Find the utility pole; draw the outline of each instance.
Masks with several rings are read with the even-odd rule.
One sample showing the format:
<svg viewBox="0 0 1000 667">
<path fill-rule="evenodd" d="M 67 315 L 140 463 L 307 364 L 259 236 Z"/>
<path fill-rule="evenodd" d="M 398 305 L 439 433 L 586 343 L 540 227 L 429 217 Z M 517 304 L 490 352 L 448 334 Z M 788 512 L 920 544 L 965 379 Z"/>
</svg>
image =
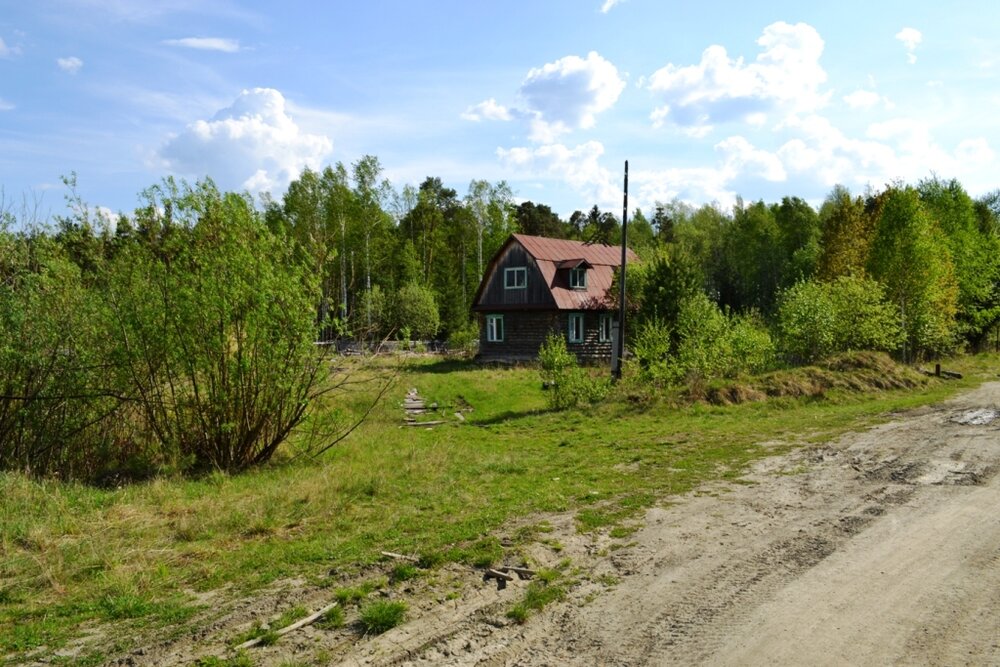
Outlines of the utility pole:
<svg viewBox="0 0 1000 667">
<path fill-rule="evenodd" d="M 628 189 L 628 163 L 626 159 L 624 167 L 624 188 L 622 226 L 619 303 L 619 319 L 614 330 L 617 336 L 613 336 L 614 348 L 612 359 L 612 376 L 615 381 L 621 378 L 624 350 L 626 301 L 626 278 L 627 244 Z"/>
</svg>

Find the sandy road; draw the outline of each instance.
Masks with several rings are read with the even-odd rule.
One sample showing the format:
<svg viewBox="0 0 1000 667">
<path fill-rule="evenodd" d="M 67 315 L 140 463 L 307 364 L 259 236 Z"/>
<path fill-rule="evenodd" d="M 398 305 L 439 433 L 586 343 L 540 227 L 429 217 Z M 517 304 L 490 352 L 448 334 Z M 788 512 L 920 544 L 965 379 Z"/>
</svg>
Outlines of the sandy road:
<svg viewBox="0 0 1000 667">
<path fill-rule="evenodd" d="M 618 583 L 603 589 L 584 585 L 567 601 L 520 625 L 496 621 L 499 616 L 481 613 L 422 634 L 420 622 L 346 657 L 348 664 L 547 665 L 800 664 L 1000 664 L 1000 475 L 1000 383 L 991 383 L 948 403 L 902 416 L 898 421 L 844 437 L 833 443 L 762 461 L 748 478 L 756 483 L 689 497 L 672 507 L 651 510 L 632 547 L 589 560 L 591 580 L 615 578 Z"/>
</svg>

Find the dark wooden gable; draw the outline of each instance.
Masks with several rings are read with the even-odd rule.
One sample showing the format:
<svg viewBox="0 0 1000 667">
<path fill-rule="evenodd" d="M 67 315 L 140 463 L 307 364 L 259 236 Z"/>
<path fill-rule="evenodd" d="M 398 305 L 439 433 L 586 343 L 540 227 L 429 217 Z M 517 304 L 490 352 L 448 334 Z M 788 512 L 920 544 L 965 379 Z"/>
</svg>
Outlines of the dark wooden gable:
<svg viewBox="0 0 1000 667">
<path fill-rule="evenodd" d="M 512 238 L 492 261 L 472 307 L 476 310 L 532 309 L 554 309 L 556 304 L 545 278 L 534 259 L 517 240 Z M 527 286 L 522 289 L 506 289 L 505 284 L 505 268 L 526 267 Z"/>
</svg>

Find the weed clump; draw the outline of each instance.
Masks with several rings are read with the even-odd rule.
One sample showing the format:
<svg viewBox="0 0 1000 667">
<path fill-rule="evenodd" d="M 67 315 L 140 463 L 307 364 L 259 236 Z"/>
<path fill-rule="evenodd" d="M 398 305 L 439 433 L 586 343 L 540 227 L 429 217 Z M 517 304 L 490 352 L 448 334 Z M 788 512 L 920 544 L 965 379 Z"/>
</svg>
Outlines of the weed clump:
<svg viewBox="0 0 1000 667">
<path fill-rule="evenodd" d="M 383 601 L 373 602 L 362 608 L 359 621 L 360 626 L 365 634 L 381 634 L 401 624 L 405 618 L 407 607 L 405 603 L 398 601 Z"/>
</svg>

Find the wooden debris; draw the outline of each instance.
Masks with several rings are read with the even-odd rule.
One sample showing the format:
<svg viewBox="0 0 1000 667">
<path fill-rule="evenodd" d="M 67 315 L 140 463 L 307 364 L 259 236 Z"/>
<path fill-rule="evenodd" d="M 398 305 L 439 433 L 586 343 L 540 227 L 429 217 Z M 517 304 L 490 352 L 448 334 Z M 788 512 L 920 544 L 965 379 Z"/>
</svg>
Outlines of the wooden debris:
<svg viewBox="0 0 1000 667">
<path fill-rule="evenodd" d="M 310 624 L 314 622 L 339 605 L 336 601 L 324 607 L 318 611 L 276 631 L 276 635 L 280 637 Z M 262 636 L 247 641 L 234 648 L 237 651 L 250 648 L 259 644 L 263 641 L 264 637 Z"/>
<path fill-rule="evenodd" d="M 407 421 L 405 425 L 416 427 L 427 426 L 427 427 L 439 425 L 446 422 L 442 420 L 433 420 L 431 421 L 420 422 L 416 421 Z"/>
<path fill-rule="evenodd" d="M 396 559 L 400 560 L 404 560 L 415 563 L 419 562 L 419 558 L 402 554 L 386 551 L 381 551 L 380 554 L 384 557 Z"/>
<path fill-rule="evenodd" d="M 510 566 L 506 566 L 498 569 L 504 572 L 512 572 L 516 574 L 520 580 L 529 579 L 536 574 L 535 571 L 525 568 Z"/>
<path fill-rule="evenodd" d="M 483 578 L 484 582 L 494 578 L 497 582 L 497 590 L 504 590 L 508 581 L 514 581 L 514 576 L 504 572 L 490 568 L 484 572 Z"/>
</svg>

